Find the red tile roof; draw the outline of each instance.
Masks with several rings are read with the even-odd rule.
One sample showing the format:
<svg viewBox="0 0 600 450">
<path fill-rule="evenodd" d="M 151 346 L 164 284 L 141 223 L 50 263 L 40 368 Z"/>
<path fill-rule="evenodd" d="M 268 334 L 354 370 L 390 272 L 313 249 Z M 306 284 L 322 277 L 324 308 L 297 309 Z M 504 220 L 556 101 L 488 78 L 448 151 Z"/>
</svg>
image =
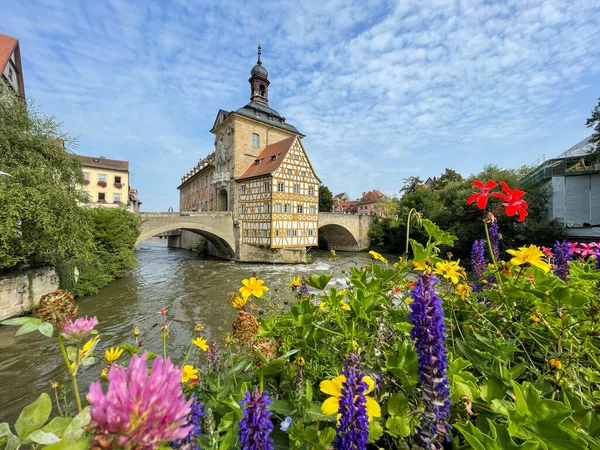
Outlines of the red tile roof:
<svg viewBox="0 0 600 450">
<path fill-rule="evenodd" d="M 4 70 L 5 67 L 8 62 L 11 55 L 15 49 L 18 43 L 18 39 L 5 35 L 0 33 L 0 71 Z"/>
<path fill-rule="evenodd" d="M 129 172 L 129 161 L 116 160 L 98 157 L 93 157 L 78 155 L 80 159 L 83 166 L 99 168 Z"/>
<path fill-rule="evenodd" d="M 270 145 L 265 148 L 238 179 L 242 179 L 254 177 L 271 174 L 278 169 L 286 155 L 292 146 L 297 136 L 293 136 Z"/>
</svg>

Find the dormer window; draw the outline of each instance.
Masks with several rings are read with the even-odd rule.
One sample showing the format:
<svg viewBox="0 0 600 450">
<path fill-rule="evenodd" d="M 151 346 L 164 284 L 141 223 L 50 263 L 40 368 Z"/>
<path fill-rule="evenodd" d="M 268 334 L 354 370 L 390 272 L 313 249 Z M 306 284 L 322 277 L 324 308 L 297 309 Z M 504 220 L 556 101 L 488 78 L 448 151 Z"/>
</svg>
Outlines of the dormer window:
<svg viewBox="0 0 600 450">
<path fill-rule="evenodd" d="M 277 159 L 277 155 L 272 155 L 271 157 L 271 161 L 275 161 Z"/>
<path fill-rule="evenodd" d="M 255 161 L 255 165 L 259 165 L 260 164 L 260 160 L 258 159 L 256 160 Z"/>
</svg>

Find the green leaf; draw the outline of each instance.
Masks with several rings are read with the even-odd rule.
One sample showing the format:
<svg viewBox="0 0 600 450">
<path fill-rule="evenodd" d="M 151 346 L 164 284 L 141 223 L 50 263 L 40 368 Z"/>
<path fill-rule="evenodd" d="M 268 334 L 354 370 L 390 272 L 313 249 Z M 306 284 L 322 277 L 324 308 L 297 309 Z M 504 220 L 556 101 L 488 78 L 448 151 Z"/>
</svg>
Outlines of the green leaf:
<svg viewBox="0 0 600 450">
<path fill-rule="evenodd" d="M 386 427 L 387 431 L 391 436 L 395 438 L 402 437 L 406 437 L 410 436 L 411 429 L 408 417 L 402 416 L 404 417 L 396 416 L 390 416 L 386 421 Z"/>
<path fill-rule="evenodd" d="M 76 346 L 70 345 L 72 346 L 66 346 L 66 351 L 68 358 L 71 362 L 75 362 L 77 358 L 77 350 Z"/>
<path fill-rule="evenodd" d="M 47 393 L 42 393 L 39 398 L 32 403 L 23 408 L 15 424 L 15 429 L 21 441 L 24 441 L 28 435 L 35 431 L 40 429 L 45 424 L 49 417 L 51 412 L 52 406 L 50 398 Z"/>
<path fill-rule="evenodd" d="M 321 407 L 321 403 L 313 402 L 307 410 L 305 414 L 307 422 L 315 422 L 319 421 L 332 422 L 336 422 L 336 416 L 334 415 L 327 416 L 322 413 Z"/>
<path fill-rule="evenodd" d="M 1 325 L 23 325 L 27 324 L 32 323 L 37 325 L 42 323 L 42 320 L 38 318 L 32 317 L 20 317 L 16 318 L 10 319 L 0 322 Z"/>
<path fill-rule="evenodd" d="M 380 423 L 374 420 L 369 424 L 369 443 L 374 443 L 376 442 L 382 437 L 384 430 Z"/>
<path fill-rule="evenodd" d="M 29 333 L 38 329 L 38 324 L 30 322 L 25 324 L 20 328 L 19 328 L 15 334 L 15 336 L 18 336 Z"/>
<path fill-rule="evenodd" d="M 397 392 L 390 396 L 387 402 L 387 407 L 389 415 L 400 416 L 406 415 L 409 411 L 409 405 L 405 395 L 401 392 Z"/>
<path fill-rule="evenodd" d="M 503 383 L 499 380 L 494 378 L 489 379 L 484 381 L 481 386 L 481 398 L 487 402 L 487 403 L 491 403 L 494 399 L 502 399 L 505 394 L 505 387 Z"/>
<path fill-rule="evenodd" d="M 318 439 L 319 443 L 323 445 L 323 446 L 327 446 L 331 444 L 335 438 L 335 434 L 336 434 L 334 429 L 330 427 L 326 427 L 319 432 L 319 436 Z"/>
<path fill-rule="evenodd" d="M 295 411 L 295 405 L 291 401 L 281 400 L 276 400 L 269 406 L 269 410 L 274 412 L 283 416 L 292 416 Z"/>
<path fill-rule="evenodd" d="M 428 254 L 423 246 L 423 245 L 412 239 L 409 239 L 410 242 L 414 257 L 415 262 L 416 261 L 422 261 L 426 259 L 428 255 Z"/>
<path fill-rule="evenodd" d="M 89 366 L 94 364 L 95 362 L 95 358 L 92 356 L 87 356 L 83 359 L 82 364 L 84 366 Z"/>
<path fill-rule="evenodd" d="M 45 447 L 45 450 L 85 450 L 89 449 L 89 443 L 87 438 L 82 438 L 75 440 L 63 440 L 55 444 Z"/>
<path fill-rule="evenodd" d="M 63 440 L 73 440 L 77 439 L 83 435 L 86 426 L 90 423 L 91 419 L 90 412 L 90 407 L 88 406 L 81 411 L 71 422 L 64 431 L 63 436 Z"/>
<path fill-rule="evenodd" d="M 61 438 L 64 432 L 68 426 L 74 419 L 70 417 L 55 417 L 47 424 L 41 428 L 42 431 L 55 434 L 57 437 Z"/>
<path fill-rule="evenodd" d="M 502 425 L 498 424 L 497 429 L 493 422 L 488 419 L 488 424 L 492 435 L 488 435 L 484 433 L 470 422 L 466 424 L 453 424 L 453 427 L 459 430 L 469 445 L 475 450 L 534 450 L 543 449 L 538 442 L 528 441 L 518 446 L 511 437 L 507 429 Z"/>
<path fill-rule="evenodd" d="M 40 429 L 33 432 L 29 434 L 23 443 L 25 444 L 38 443 L 36 444 L 48 445 L 56 443 L 61 440 L 53 433 L 45 432 Z"/>
<path fill-rule="evenodd" d="M 12 433 L 8 424 L 9 423 L 0 423 L 0 440 L 5 439 L 3 450 L 14 450 L 18 449 L 21 444 L 20 439 Z"/>
<path fill-rule="evenodd" d="M 306 283 L 310 286 L 316 289 L 324 290 L 329 282 L 333 278 L 333 274 L 321 274 L 320 276 L 316 275 L 313 275 L 305 279 Z"/>
<path fill-rule="evenodd" d="M 45 322 L 40 324 L 37 329 L 43 335 L 47 337 L 52 337 L 53 331 L 53 325 L 50 323 Z"/>
</svg>

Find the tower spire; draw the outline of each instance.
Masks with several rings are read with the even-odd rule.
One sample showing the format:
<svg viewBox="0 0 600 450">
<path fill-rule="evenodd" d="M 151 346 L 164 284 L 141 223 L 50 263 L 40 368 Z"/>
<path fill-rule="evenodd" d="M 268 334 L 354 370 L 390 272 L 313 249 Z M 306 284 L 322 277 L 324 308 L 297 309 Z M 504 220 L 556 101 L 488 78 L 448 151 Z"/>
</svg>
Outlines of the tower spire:
<svg viewBox="0 0 600 450">
<path fill-rule="evenodd" d="M 268 105 L 268 87 L 270 83 L 268 79 L 268 72 L 262 65 L 261 56 L 262 52 L 260 42 L 258 45 L 258 56 L 256 65 L 251 69 L 251 76 L 249 80 L 251 87 L 251 102 L 260 102 Z"/>
</svg>

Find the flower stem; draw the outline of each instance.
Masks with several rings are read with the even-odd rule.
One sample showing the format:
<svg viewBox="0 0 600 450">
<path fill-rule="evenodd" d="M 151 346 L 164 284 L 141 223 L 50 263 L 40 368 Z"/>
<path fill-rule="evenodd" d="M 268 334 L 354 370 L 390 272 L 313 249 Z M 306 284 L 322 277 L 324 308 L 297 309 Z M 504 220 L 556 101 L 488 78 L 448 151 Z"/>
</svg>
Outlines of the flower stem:
<svg viewBox="0 0 600 450">
<path fill-rule="evenodd" d="M 494 254 L 492 246 L 490 237 L 487 223 L 485 219 L 484 220 L 483 219 L 486 236 L 486 238 L 491 259 L 496 269 L 496 270 L 498 277 L 498 281 L 500 285 L 501 289 L 503 287 L 502 280 L 502 276 L 496 260 Z"/>
<path fill-rule="evenodd" d="M 78 411 L 81 412 L 82 408 L 75 370 L 71 370 L 71 364 L 69 361 L 66 350 L 64 345 L 64 341 L 60 331 L 60 329 L 58 335 L 59 346 L 68 371 L 72 378 L 73 387 L 77 405 L 78 407 Z M 79 349 L 78 347 L 77 352 L 79 356 Z M 79 362 L 77 361 L 74 363 L 76 364 Z"/>
<path fill-rule="evenodd" d="M 415 208 L 411 208 L 411 210 L 409 211 L 406 228 L 407 228 L 406 233 L 406 247 L 405 252 L 408 256 L 409 246 L 410 224 L 410 223 L 412 212 L 416 212 L 416 210 Z"/>
</svg>

